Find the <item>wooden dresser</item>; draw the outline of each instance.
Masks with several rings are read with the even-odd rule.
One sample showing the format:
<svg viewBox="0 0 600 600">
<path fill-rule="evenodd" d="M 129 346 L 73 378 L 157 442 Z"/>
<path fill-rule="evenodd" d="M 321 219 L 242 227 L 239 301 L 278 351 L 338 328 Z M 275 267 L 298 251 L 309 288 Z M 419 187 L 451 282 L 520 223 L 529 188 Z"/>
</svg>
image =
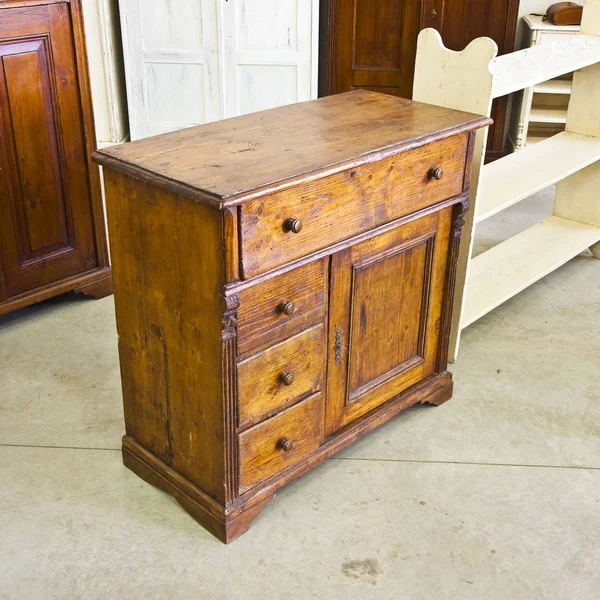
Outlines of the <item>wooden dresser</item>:
<svg viewBox="0 0 600 600">
<path fill-rule="evenodd" d="M 458 246 L 467 200 L 474 129 L 490 124 L 490 119 L 365 91 L 358 91 L 209 124 L 99 151 L 94 159 L 104 166 L 126 428 L 123 444 L 124 463 L 141 477 L 169 492 L 206 528 L 226 543 L 243 533 L 277 489 L 418 401 L 438 405 L 451 398 L 452 376 L 446 371 L 449 322 Z"/>
</svg>

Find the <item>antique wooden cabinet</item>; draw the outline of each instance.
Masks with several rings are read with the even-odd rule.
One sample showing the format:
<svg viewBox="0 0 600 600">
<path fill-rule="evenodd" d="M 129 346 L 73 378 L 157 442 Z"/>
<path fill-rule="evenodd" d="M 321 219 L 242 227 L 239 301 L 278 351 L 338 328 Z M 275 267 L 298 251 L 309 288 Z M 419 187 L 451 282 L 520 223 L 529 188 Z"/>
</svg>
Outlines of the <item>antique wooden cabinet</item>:
<svg viewBox="0 0 600 600">
<path fill-rule="evenodd" d="M 76 290 L 100 297 L 112 292 L 98 169 L 89 161 L 95 146 L 95 139 L 80 6 L 79 0 L 10 0 L 0 4 L 0 205 L 0 314 L 69 290 Z"/>
<path fill-rule="evenodd" d="M 452 383 L 447 367 L 448 330 L 458 242 L 467 205 L 473 130 L 490 123 L 488 119 L 363 90 L 236 118 L 107 149 L 94 156 L 104 166 L 126 426 L 123 448 L 124 463 L 146 480 L 170 492 L 204 526 L 225 542 L 244 532 L 263 505 L 278 488 L 417 401 L 439 405 L 451 397 Z"/>
</svg>

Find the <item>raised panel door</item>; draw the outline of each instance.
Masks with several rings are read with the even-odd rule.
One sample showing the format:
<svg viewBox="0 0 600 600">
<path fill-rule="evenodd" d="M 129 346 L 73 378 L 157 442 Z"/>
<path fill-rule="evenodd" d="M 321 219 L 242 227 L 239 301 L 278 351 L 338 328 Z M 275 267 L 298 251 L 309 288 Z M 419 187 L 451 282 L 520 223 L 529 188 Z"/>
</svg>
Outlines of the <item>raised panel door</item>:
<svg viewBox="0 0 600 600">
<path fill-rule="evenodd" d="M 376 2 L 369 0 L 330 0 L 329 45 L 329 93 L 338 93 L 359 89 L 365 89 L 410 98 L 411 96 L 416 50 L 416 42 L 421 22 L 421 0 L 380 0 Z"/>
<path fill-rule="evenodd" d="M 91 191 L 87 168 L 83 119 L 68 5 L 58 4 L 25 8 L 1 10 L 0 23 L 0 172 L 0 260 L 4 283 L 4 296 L 10 297 L 97 266 L 93 227 Z"/>
<path fill-rule="evenodd" d="M 338 253 L 332 257 L 330 288 L 329 355 L 327 394 L 327 433 L 331 434 L 435 372 L 436 366 L 452 209 L 445 209 L 406 224 Z"/>
</svg>

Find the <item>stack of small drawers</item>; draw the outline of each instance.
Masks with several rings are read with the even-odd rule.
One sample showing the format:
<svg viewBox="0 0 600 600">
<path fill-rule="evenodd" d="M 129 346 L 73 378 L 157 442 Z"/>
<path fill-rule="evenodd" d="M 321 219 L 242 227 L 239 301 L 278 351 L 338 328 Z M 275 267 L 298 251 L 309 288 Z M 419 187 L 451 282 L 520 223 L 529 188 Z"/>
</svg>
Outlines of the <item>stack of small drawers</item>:
<svg viewBox="0 0 600 600">
<path fill-rule="evenodd" d="M 318 447 L 323 437 L 324 407 L 326 325 L 325 320 L 327 296 L 327 260 L 320 259 L 239 292 L 238 329 L 238 358 L 237 373 L 239 406 L 238 410 L 239 438 L 240 492 L 248 489 L 298 460 Z"/>
</svg>

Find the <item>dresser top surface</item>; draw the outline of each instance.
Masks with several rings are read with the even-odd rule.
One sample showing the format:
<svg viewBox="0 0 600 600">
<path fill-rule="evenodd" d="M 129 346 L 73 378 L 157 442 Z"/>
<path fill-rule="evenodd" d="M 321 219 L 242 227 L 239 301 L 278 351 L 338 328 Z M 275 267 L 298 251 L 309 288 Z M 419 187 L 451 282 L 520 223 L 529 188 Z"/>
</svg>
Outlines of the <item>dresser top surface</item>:
<svg viewBox="0 0 600 600">
<path fill-rule="evenodd" d="M 492 122 L 485 117 L 362 90 L 337 95 L 215 122 L 99 150 L 94 155 L 94 160 L 100 164 L 201 201 L 221 207 L 238 202 L 257 193 L 264 193 L 290 183 L 316 177 L 333 168 L 345 168 L 418 146 L 462 132 L 470 131 Z"/>
</svg>

